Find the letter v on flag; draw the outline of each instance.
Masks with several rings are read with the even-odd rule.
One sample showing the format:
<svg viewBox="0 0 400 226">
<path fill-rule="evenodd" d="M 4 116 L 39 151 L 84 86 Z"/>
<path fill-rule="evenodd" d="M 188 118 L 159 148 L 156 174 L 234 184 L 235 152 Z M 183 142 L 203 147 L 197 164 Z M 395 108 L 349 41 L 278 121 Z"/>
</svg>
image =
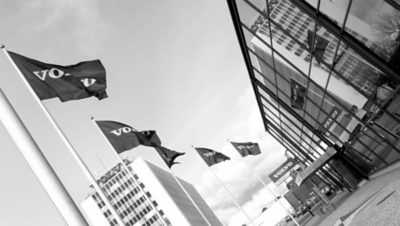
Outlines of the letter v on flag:
<svg viewBox="0 0 400 226">
<path fill-rule="evenodd" d="M 81 99 L 93 96 L 97 97 L 100 100 L 107 97 L 106 88 L 106 72 L 100 60 L 87 61 L 78 63 L 78 64 L 66 66 L 55 65 L 41 62 L 18 54 L 13 52 L 7 51 L 7 52 L 12 60 L 17 66 L 38 97 L 42 100 L 58 97 L 62 102 Z"/>
</svg>

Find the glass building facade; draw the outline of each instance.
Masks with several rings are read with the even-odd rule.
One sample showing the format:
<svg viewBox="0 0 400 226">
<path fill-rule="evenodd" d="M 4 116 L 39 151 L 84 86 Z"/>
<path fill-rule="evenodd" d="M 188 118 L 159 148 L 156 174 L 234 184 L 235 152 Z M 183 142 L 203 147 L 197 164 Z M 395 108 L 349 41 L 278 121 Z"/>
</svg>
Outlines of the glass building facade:
<svg viewBox="0 0 400 226">
<path fill-rule="evenodd" d="M 400 38 L 400 6 L 398 1 L 390 0 L 345 0 L 339 1 L 317 0 L 227 0 L 240 45 L 254 90 L 266 130 L 295 156 L 308 166 L 324 155 L 328 148 L 332 148 L 344 157 L 348 166 L 361 177 L 365 178 L 376 171 L 393 163 L 400 159 L 400 98 L 398 94 L 400 75 L 400 52 L 399 48 Z M 340 186 L 344 174 L 327 164 L 316 172 L 328 183 Z"/>
</svg>

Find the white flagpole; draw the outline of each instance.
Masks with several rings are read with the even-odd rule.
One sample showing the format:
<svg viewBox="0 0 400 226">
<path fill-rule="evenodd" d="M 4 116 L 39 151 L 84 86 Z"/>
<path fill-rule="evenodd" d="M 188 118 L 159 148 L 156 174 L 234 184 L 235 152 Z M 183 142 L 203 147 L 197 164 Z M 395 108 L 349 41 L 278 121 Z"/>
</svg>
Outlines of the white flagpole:
<svg viewBox="0 0 400 226">
<path fill-rule="evenodd" d="M 98 126 L 95 121 L 95 119 L 92 115 L 91 120 L 94 125 L 102 135 L 105 138 L 106 142 L 111 150 L 115 155 L 122 165 L 124 169 L 134 180 L 133 180 L 141 192 L 142 193 L 147 197 L 146 194 L 139 184 L 133 176 L 131 172 L 128 168 L 115 150 L 111 143 L 109 141 L 105 136 Z M 153 203 L 149 198 L 148 198 L 145 199 L 150 201 L 149 202 L 152 207 L 156 212 L 159 217 L 165 226 L 167 226 L 168 225 L 163 217 L 157 209 Z M 132 128 L 133 130 L 137 131 L 136 129 Z"/>
<path fill-rule="evenodd" d="M 262 184 L 273 196 L 275 201 L 279 201 L 278 202 L 281 206 L 287 213 L 293 221 L 298 226 L 300 226 L 299 223 L 298 223 L 290 212 L 283 204 L 280 200 L 281 199 L 278 199 L 272 191 L 264 182 L 260 177 L 256 176 L 257 178 Z M 239 152 L 239 154 L 242 158 L 242 159 L 244 158 Z M 228 142 L 232 143 L 229 139 Z M 247 163 L 244 164 L 248 165 Z"/>
<path fill-rule="evenodd" d="M 78 226 L 88 225 L 80 211 L 68 193 L 68 192 L 43 154 L 14 109 L 0 88 L 0 120 L 8 131 L 26 161 L 45 190 L 55 206 L 68 225 L 74 225 Z"/>
<path fill-rule="evenodd" d="M 270 189 L 260 177 L 256 176 L 258 179 L 263 185 L 273 196 L 275 200 L 276 201 L 283 207 L 288 214 L 293 221 L 298 226 L 300 226 L 298 222 L 297 222 L 293 216 L 289 211 L 283 204 L 280 199 L 278 199 L 271 189 Z"/>
<path fill-rule="evenodd" d="M 77 153 L 70 142 L 66 137 L 54 119 L 50 114 L 47 109 L 43 104 L 30 85 L 24 76 L 10 56 L 3 45 L 2 47 L 3 51 L 13 66 L 29 91 L 53 127 L 57 133 L 63 141 L 70 153 L 83 171 L 88 179 L 100 196 L 114 216 L 120 226 L 125 225 L 122 220 L 120 216 L 116 212 L 116 211 L 111 204 L 99 186 L 97 182 L 91 173 L 89 169 Z"/>
<path fill-rule="evenodd" d="M 278 199 L 271 189 L 270 189 L 260 177 L 256 176 L 256 177 L 261 183 L 269 192 L 270 193 L 273 195 L 275 201 L 276 201 L 280 204 L 283 209 L 285 209 L 285 210 L 289 216 L 297 226 L 300 226 L 300 224 L 296 221 L 294 217 L 290 212 L 283 204 L 280 199 Z"/>
<path fill-rule="evenodd" d="M 234 197 L 232 193 L 229 191 L 225 185 L 216 174 L 210 167 L 208 167 L 209 171 L 211 171 L 215 177 L 216 177 L 219 182 L 224 188 L 231 197 L 231 198 L 235 204 L 248 219 L 254 226 L 255 224 L 254 222 L 250 217 L 244 210 L 238 202 Z"/>
</svg>

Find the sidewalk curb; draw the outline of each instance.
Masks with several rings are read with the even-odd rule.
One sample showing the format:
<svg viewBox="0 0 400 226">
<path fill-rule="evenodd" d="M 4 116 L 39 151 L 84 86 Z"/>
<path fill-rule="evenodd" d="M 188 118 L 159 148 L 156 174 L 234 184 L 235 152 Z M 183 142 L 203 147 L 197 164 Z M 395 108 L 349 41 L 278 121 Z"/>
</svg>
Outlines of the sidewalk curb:
<svg viewBox="0 0 400 226">
<path fill-rule="evenodd" d="M 345 215 L 340 217 L 339 218 L 335 223 L 334 226 L 349 226 L 358 213 L 372 201 L 383 189 L 383 188 L 381 189 L 368 198 L 367 199 L 366 201 L 362 203 L 351 211 Z"/>
<path fill-rule="evenodd" d="M 374 173 L 369 176 L 370 180 L 373 179 L 374 179 L 390 172 L 400 168 L 400 161 L 399 161 L 395 163 L 378 171 Z"/>
</svg>

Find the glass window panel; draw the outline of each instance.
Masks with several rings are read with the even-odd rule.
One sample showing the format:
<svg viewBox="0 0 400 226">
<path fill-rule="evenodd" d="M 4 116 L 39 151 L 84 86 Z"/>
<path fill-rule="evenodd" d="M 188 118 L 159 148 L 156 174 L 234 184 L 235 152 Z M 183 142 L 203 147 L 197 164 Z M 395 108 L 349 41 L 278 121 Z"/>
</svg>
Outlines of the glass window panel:
<svg viewBox="0 0 400 226">
<path fill-rule="evenodd" d="M 275 136 L 273 137 L 279 141 L 279 142 L 283 142 L 283 139 L 280 133 L 273 128 L 271 128 L 273 127 L 269 128 L 269 132 L 270 132 L 272 136 Z"/>
<path fill-rule="evenodd" d="M 269 44 L 270 44 L 269 31 L 269 24 L 266 16 L 267 14 L 266 8 L 265 1 L 249 1 L 249 3 L 242 0 L 237 1 L 240 18 L 244 31 L 248 31 L 245 34 L 245 38 L 248 43 L 250 43 L 254 40 L 257 42 L 261 42 L 260 39 Z"/>
<path fill-rule="evenodd" d="M 272 123 L 276 123 L 274 124 L 280 128 L 280 120 L 278 116 L 266 110 L 265 111 L 265 117 Z"/>
<path fill-rule="evenodd" d="M 400 15 L 399 11 L 383 0 L 353 0 L 346 24 L 346 30 L 366 46 L 387 61 L 391 61 L 397 52 L 400 38 L 399 34 L 400 22 Z"/>
<path fill-rule="evenodd" d="M 398 153 L 399 149 L 400 127 L 396 122 L 400 121 L 393 113 L 398 111 L 394 95 L 397 89 L 386 76 L 344 44 L 340 42 L 340 47 L 336 48 L 339 42 L 336 38 L 320 25 L 316 27 L 314 21 L 291 3 L 295 0 L 252 0 L 248 3 L 242 0 L 237 2 L 244 35 L 255 77 L 264 85 L 256 90 L 261 95 L 264 113 L 263 119 L 270 122 L 270 132 L 286 147 L 315 159 L 325 152 L 328 144 L 321 142 L 326 139 L 340 147 L 347 145 L 363 159 L 378 168 L 400 158 Z M 306 0 L 321 12 L 356 38 L 364 45 L 389 62 L 394 62 L 399 41 L 399 29 L 395 30 L 398 12 L 386 3 L 395 4 L 394 0 L 344 0 L 332 1 Z M 266 2 L 270 7 L 270 21 L 261 13 L 266 12 Z M 275 98 L 269 97 L 267 93 L 278 97 L 284 104 L 279 106 Z M 298 121 L 297 116 L 304 119 L 307 124 L 311 125 L 312 129 Z M 344 14 L 348 8 L 350 13 L 348 17 Z M 357 131 L 363 135 L 358 136 Z M 348 2 L 352 2 L 351 8 Z M 268 92 L 261 89 L 266 88 Z M 274 48 L 272 52 L 270 46 Z"/>
<path fill-rule="evenodd" d="M 263 51 L 258 51 L 256 48 L 256 52 L 260 68 L 260 70 L 255 70 L 255 74 L 257 79 L 264 84 L 267 89 L 268 89 L 276 95 L 277 91 L 276 86 L 275 74 L 273 69 L 273 65 L 272 58 L 267 54 Z"/>
<path fill-rule="evenodd" d="M 365 104 L 368 98 L 373 96 L 378 86 L 382 83 L 385 83 L 390 80 L 380 71 L 367 62 L 366 60 L 362 58 L 351 49 L 343 44 L 341 44 L 339 52 L 335 60 L 334 73 L 334 79 L 329 83 L 330 90 L 339 89 L 344 91 L 340 92 L 343 99 L 346 99 L 360 108 Z"/>
<path fill-rule="evenodd" d="M 342 26 L 346 16 L 346 12 L 349 6 L 349 0 L 333 1 L 329 1 L 321 0 L 320 3 L 319 7 L 319 11 L 321 12 L 328 17 L 333 21 L 339 25 L 341 28 Z M 317 0 L 306 0 L 309 2 L 315 2 L 314 6 L 315 5 L 317 5 Z"/>
</svg>

